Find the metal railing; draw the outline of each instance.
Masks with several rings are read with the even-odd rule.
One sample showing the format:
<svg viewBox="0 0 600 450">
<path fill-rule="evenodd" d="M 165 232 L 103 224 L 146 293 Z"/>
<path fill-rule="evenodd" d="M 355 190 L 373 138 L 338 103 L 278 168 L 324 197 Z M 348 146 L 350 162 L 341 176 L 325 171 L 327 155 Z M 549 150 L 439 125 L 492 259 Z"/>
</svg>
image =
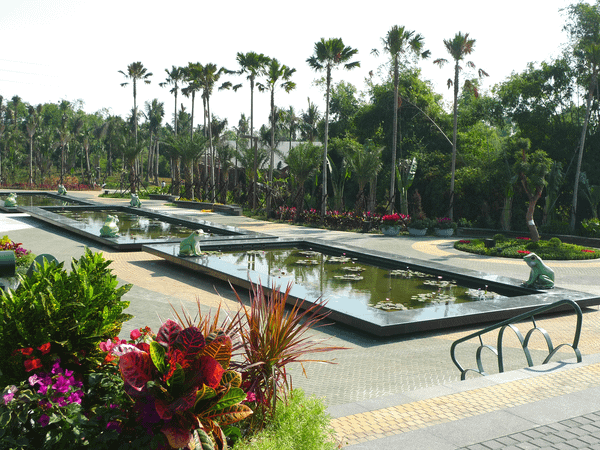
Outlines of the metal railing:
<svg viewBox="0 0 600 450">
<path fill-rule="evenodd" d="M 506 320 L 496 324 L 457 340 L 452 344 L 450 352 L 452 360 L 461 373 L 461 380 L 465 380 L 467 372 L 474 372 L 484 376 L 489 374 L 485 372 L 481 358 L 483 350 L 489 350 L 497 357 L 498 369 L 500 373 L 504 372 L 503 349 L 502 344 L 505 330 L 509 328 L 513 331 L 519 340 L 530 368 L 534 365 L 528 346 L 532 335 L 537 331 L 542 334 L 546 342 L 548 349 L 548 355 L 544 360 L 542 364 L 548 363 L 555 354 L 563 347 L 569 347 L 573 349 L 577 358 L 577 362 L 581 362 L 582 358 L 581 353 L 578 347 L 581 331 L 582 319 L 582 312 L 579 306 L 573 300 L 564 299 L 551 304 L 537 308 L 531 311 Z M 577 322 L 574 336 L 572 344 L 564 343 L 554 347 L 551 339 L 546 330 L 537 326 L 534 316 L 562 306 L 570 306 L 574 309 L 577 316 Z M 474 338 L 479 338 L 480 344 L 476 352 L 476 357 L 477 369 L 471 368 L 464 369 L 457 359 L 455 351 L 458 345 Z M 497 348 L 483 343 L 482 336 L 499 328 L 497 340 Z M 519 330 L 514 324 L 530 318 L 532 319 L 533 326 L 524 337 Z"/>
</svg>

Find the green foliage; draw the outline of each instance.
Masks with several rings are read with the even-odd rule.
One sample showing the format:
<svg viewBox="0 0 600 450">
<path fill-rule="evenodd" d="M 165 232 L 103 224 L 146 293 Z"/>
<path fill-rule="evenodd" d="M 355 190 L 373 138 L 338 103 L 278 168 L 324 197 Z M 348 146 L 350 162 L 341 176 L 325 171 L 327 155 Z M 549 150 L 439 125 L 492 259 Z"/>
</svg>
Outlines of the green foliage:
<svg viewBox="0 0 600 450">
<path fill-rule="evenodd" d="M 569 225 L 570 224 L 566 221 L 553 220 L 548 223 L 540 227 L 540 232 L 544 233 L 567 235 L 571 234 Z"/>
<path fill-rule="evenodd" d="M 563 242 L 559 239 L 560 238 L 554 237 L 548 241 L 548 245 L 553 247 L 557 247 L 557 248 L 561 247 L 562 243 Z"/>
<path fill-rule="evenodd" d="M 535 253 L 544 260 L 578 260 L 595 259 L 600 257 L 600 250 L 573 244 L 560 243 L 560 240 L 541 240 L 537 242 L 533 242 L 528 238 L 518 238 L 514 239 L 506 239 L 500 242 L 496 240 L 496 247 L 490 248 L 486 248 L 483 240 L 477 239 L 456 241 L 454 245 L 455 249 L 471 253 L 490 256 L 498 256 L 512 258 L 522 258 L 529 253 L 535 248 Z M 531 246 L 536 243 L 538 247 Z"/>
<path fill-rule="evenodd" d="M 493 236 L 493 239 L 497 242 L 503 242 L 507 239 L 506 238 L 503 234 L 497 234 Z"/>
<path fill-rule="evenodd" d="M 0 349 L 0 359 L 4 362 L 0 384 L 18 383 L 25 375 L 21 354 L 14 354 L 15 350 L 26 347 L 38 347 L 52 342 L 53 350 L 65 362 L 79 360 L 82 365 L 78 370 L 89 371 L 99 342 L 118 335 L 123 322 L 132 316 L 122 313 L 129 303 L 120 299 L 130 289 L 131 285 L 118 286 L 118 281 L 108 268 L 110 261 L 105 260 L 102 255 L 86 249 L 85 254 L 77 261 L 73 259 L 70 273 L 63 269 L 63 264 L 50 263 L 38 268 L 31 277 L 21 278 L 21 285 L 14 291 L 0 292 L 0 339 L 3 344 Z"/>
<path fill-rule="evenodd" d="M 581 222 L 582 234 L 583 236 L 592 237 L 600 237 L 600 220 L 596 218 L 592 218 L 590 219 L 586 219 Z"/>
<path fill-rule="evenodd" d="M 325 410 L 325 406 L 321 400 L 313 397 L 306 398 L 302 390 L 294 389 L 288 397 L 288 401 L 279 403 L 273 416 L 263 430 L 239 442 L 234 446 L 232 450 L 331 450 L 339 448 L 335 441 L 334 431 L 330 424 L 330 419 Z"/>
</svg>

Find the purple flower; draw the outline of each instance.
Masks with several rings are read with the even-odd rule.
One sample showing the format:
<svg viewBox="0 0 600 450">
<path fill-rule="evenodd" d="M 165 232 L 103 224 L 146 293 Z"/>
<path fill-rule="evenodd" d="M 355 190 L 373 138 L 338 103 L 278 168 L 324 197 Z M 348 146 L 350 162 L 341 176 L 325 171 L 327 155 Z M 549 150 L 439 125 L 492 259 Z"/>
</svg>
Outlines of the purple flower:
<svg viewBox="0 0 600 450">
<path fill-rule="evenodd" d="M 109 430 L 114 430 L 118 432 L 116 433 L 121 433 L 122 429 L 120 423 L 116 421 L 109 421 L 106 426 L 106 429 Z"/>
<path fill-rule="evenodd" d="M 82 399 L 84 395 L 83 391 L 79 390 L 79 391 L 72 392 L 67 399 L 69 403 L 74 403 L 81 404 Z"/>
<path fill-rule="evenodd" d="M 53 386 L 52 386 L 55 391 L 59 393 L 65 393 L 69 390 L 71 385 L 70 383 L 70 379 L 61 375 L 57 378 L 57 379 Z"/>
<path fill-rule="evenodd" d="M 58 374 L 62 374 L 63 372 L 62 368 L 60 366 L 60 358 L 57 358 L 54 363 L 52 367 L 51 373 L 55 375 Z"/>
<path fill-rule="evenodd" d="M 42 427 L 46 427 L 49 423 L 50 419 L 48 415 L 44 414 L 42 414 L 39 419 L 39 422 Z"/>
<path fill-rule="evenodd" d="M 13 385 L 14 386 L 10 386 L 6 394 L 3 395 L 3 399 L 5 404 L 6 404 L 12 401 L 14 398 L 15 393 L 19 390 Z"/>
</svg>

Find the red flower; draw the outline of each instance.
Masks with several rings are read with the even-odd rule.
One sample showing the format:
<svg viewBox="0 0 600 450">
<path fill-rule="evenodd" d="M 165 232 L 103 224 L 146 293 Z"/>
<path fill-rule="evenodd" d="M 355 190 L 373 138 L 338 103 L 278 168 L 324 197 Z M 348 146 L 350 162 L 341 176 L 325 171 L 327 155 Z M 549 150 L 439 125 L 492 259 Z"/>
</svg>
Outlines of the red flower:
<svg viewBox="0 0 600 450">
<path fill-rule="evenodd" d="M 585 249 L 580 250 L 583 252 L 590 253 L 595 253 L 595 251 L 593 250 Z"/>
<path fill-rule="evenodd" d="M 522 254 L 528 254 L 531 252 L 527 250 L 518 250 L 517 253 Z"/>
<path fill-rule="evenodd" d="M 26 356 L 30 356 L 33 352 L 33 348 L 29 347 L 25 348 L 22 348 L 18 350 L 21 353 Z"/>
<path fill-rule="evenodd" d="M 130 332 L 130 336 L 131 340 L 135 341 L 140 338 L 142 334 L 141 333 L 139 329 L 135 329 Z"/>
<path fill-rule="evenodd" d="M 50 352 L 51 345 L 50 343 L 46 343 L 42 345 L 36 348 L 41 351 L 44 356 Z"/>
<path fill-rule="evenodd" d="M 33 359 L 29 359 L 25 361 L 24 362 L 25 368 L 27 372 L 29 372 L 36 369 L 43 367 L 42 366 L 41 360 L 37 358 Z"/>
<path fill-rule="evenodd" d="M 464 244 L 468 244 L 472 241 L 468 240 L 460 240 L 459 243 Z"/>
<path fill-rule="evenodd" d="M 530 238 L 528 237 L 516 237 L 516 239 L 521 240 L 530 240 Z"/>
</svg>

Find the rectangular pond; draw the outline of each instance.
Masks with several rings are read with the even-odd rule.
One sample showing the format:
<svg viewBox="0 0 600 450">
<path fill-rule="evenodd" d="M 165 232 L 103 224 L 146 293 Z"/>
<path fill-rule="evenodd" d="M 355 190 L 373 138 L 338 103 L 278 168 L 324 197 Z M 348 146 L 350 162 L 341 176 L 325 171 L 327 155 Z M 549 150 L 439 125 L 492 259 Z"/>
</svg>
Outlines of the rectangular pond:
<svg viewBox="0 0 600 450">
<path fill-rule="evenodd" d="M 197 272 L 228 281 L 237 286 L 248 288 L 259 283 L 268 290 L 275 285 L 283 289 L 292 281 L 291 300 L 301 299 L 311 303 L 320 298 L 326 299 L 330 319 L 378 336 L 389 336 L 503 320 L 534 308 L 566 298 L 576 301 L 582 306 L 600 304 L 600 299 L 587 294 L 558 288 L 546 291 L 538 291 L 521 287 L 519 280 L 462 269 L 451 271 L 444 265 L 346 246 L 334 246 L 319 240 L 305 240 L 261 238 L 253 241 L 211 242 L 201 245 L 206 254 L 200 257 L 179 257 L 179 246 L 174 244 L 144 245 L 142 250 Z M 413 283 L 420 277 L 419 284 Z"/>
<path fill-rule="evenodd" d="M 179 242 L 196 230 L 202 230 L 207 234 L 201 238 L 206 241 L 217 240 L 233 240 L 242 238 L 246 240 L 251 240 L 263 235 L 229 226 L 220 225 L 201 220 L 184 219 L 164 213 L 157 213 L 148 209 L 123 206 L 109 206 L 97 205 L 49 207 L 19 207 L 20 211 L 25 212 L 36 219 L 40 220 L 121 251 L 141 250 L 142 245 L 154 243 Z M 100 230 L 109 214 L 118 217 L 119 234 L 115 237 L 100 237 Z"/>
<path fill-rule="evenodd" d="M 35 207 L 58 206 L 91 205 L 92 203 L 86 202 L 67 195 L 58 195 L 57 193 L 48 191 L 9 191 L 5 192 L 0 192 L 0 211 L 7 213 L 16 212 L 20 212 L 20 207 Z M 17 207 L 4 207 L 5 199 L 12 193 L 16 193 L 17 197 Z"/>
</svg>

